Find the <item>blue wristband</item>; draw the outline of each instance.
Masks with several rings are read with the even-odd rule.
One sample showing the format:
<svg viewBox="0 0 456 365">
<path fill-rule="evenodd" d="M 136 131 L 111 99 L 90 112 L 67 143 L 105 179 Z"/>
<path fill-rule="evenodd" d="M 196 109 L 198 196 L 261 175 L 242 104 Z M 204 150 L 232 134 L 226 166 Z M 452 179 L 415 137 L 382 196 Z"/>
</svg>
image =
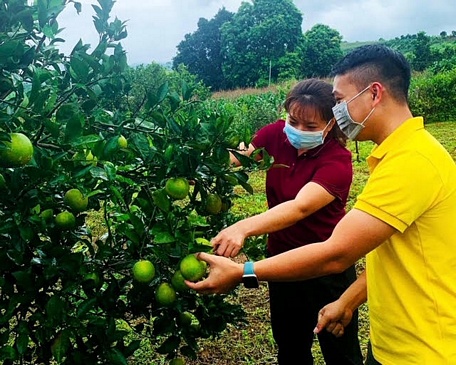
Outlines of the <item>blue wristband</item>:
<svg viewBox="0 0 456 365">
<path fill-rule="evenodd" d="M 244 275 L 253 275 L 254 273 L 254 263 L 251 261 L 246 261 L 244 265 Z"/>
</svg>

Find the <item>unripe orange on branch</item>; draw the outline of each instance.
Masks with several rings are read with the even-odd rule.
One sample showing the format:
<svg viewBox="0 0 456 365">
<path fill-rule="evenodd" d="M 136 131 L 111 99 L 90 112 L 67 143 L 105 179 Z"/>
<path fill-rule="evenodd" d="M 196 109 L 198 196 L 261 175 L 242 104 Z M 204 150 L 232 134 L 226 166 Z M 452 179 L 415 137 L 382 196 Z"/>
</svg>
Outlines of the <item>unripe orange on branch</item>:
<svg viewBox="0 0 456 365">
<path fill-rule="evenodd" d="M 72 210 L 79 213 L 87 209 L 88 203 L 88 197 L 84 196 L 81 191 L 75 188 L 74 188 L 67 191 L 64 196 L 64 203 L 68 205 Z"/>
<path fill-rule="evenodd" d="M 67 230 L 74 228 L 76 225 L 76 221 L 75 217 L 71 212 L 66 211 L 59 213 L 55 218 L 55 222 L 56 226 L 60 228 L 60 229 Z"/>
<path fill-rule="evenodd" d="M 174 289 L 169 283 L 165 282 L 162 282 L 158 287 L 155 294 L 156 299 L 159 304 L 163 306 L 168 307 L 172 305 L 176 300 L 176 293 Z"/>
<path fill-rule="evenodd" d="M 122 135 L 121 134 L 118 138 L 118 146 L 123 149 L 126 149 L 128 146 L 128 142 L 126 138 Z"/>
<path fill-rule="evenodd" d="M 219 195 L 211 193 L 210 195 L 209 193 L 206 199 L 206 211 L 211 214 L 215 215 L 219 213 L 222 209 L 222 201 Z"/>
<path fill-rule="evenodd" d="M 4 142 L 5 148 L 0 150 L 0 165 L 4 167 L 20 167 L 25 165 L 29 163 L 33 156 L 34 149 L 32 143 L 28 137 L 21 133 L 10 133 L 11 141 Z"/>
<path fill-rule="evenodd" d="M 188 290 L 189 288 L 185 283 L 185 279 L 180 270 L 176 270 L 171 279 L 171 284 L 175 290 L 179 292 Z"/>
<path fill-rule="evenodd" d="M 175 177 L 177 178 L 172 178 L 168 179 L 165 185 L 165 190 L 168 195 L 172 198 L 177 199 L 183 199 L 187 197 L 189 192 L 189 183 L 187 179 L 180 177 Z"/>
<path fill-rule="evenodd" d="M 148 260 L 139 260 L 134 264 L 132 269 L 133 275 L 134 278 L 139 282 L 146 283 L 151 282 L 155 275 L 155 268 L 153 264 Z"/>
</svg>

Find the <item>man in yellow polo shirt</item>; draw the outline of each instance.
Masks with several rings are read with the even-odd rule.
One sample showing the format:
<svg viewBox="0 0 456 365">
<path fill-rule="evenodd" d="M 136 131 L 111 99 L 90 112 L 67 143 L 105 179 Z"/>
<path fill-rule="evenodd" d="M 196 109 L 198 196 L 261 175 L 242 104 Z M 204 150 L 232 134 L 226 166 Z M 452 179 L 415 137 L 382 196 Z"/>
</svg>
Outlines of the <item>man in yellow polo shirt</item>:
<svg viewBox="0 0 456 365">
<path fill-rule="evenodd" d="M 422 118 L 413 118 L 407 102 L 407 97 L 410 80 L 410 68 L 403 55 L 385 46 L 371 45 L 358 48 L 343 58 L 334 68 L 334 94 L 338 103 L 333 109 L 335 117 L 342 131 L 351 139 L 374 141 L 377 146 L 368 160 L 371 175 L 355 206 L 336 226 L 331 237 L 323 242 L 307 245 L 249 265 L 244 275 L 244 266 L 225 258 L 204 254 L 198 256 L 210 264 L 210 275 L 206 280 L 196 283 L 187 283 L 190 287 L 203 293 L 220 293 L 229 291 L 241 282 L 251 283 L 253 276 L 265 281 L 290 281 L 304 279 L 340 272 L 367 253 L 366 270 L 337 301 L 321 309 L 316 333 L 325 328 L 337 336 L 341 335 L 355 308 L 368 299 L 371 328 L 371 346 L 366 364 L 399 365 L 456 365 L 456 166 L 450 155 L 424 128 Z"/>
</svg>

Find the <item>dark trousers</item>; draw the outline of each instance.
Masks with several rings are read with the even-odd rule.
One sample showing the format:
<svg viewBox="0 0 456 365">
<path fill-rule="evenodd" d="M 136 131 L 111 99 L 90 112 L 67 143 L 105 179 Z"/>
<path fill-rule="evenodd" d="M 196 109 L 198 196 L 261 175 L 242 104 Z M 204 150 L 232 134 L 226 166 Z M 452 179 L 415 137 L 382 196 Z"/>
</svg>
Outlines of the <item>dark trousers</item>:
<svg viewBox="0 0 456 365">
<path fill-rule="evenodd" d="M 368 347 L 367 356 L 366 360 L 365 365 L 380 365 L 382 364 L 377 361 L 376 361 L 373 355 L 372 350 L 371 344 L 369 341 Z"/>
<path fill-rule="evenodd" d="M 269 283 L 271 319 L 273 335 L 278 347 L 278 365 L 313 365 L 313 360 L 311 349 L 314 337 L 313 330 L 316 324 L 319 310 L 325 305 L 337 299 L 356 277 L 354 268 L 350 268 L 348 272 L 299 282 L 281 283 Z M 363 361 L 358 339 L 358 314 L 356 311 L 350 324 L 346 327 L 344 336 L 338 338 L 324 330 L 318 337 L 322 353 L 327 365 L 362 365 Z"/>
</svg>

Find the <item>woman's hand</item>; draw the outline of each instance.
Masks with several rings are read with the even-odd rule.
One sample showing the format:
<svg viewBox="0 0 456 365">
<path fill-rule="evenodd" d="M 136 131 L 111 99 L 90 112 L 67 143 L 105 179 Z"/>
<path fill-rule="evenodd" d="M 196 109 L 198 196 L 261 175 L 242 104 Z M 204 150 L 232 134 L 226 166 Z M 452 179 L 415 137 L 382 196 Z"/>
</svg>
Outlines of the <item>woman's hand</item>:
<svg viewBox="0 0 456 365">
<path fill-rule="evenodd" d="M 235 223 L 219 232 L 218 235 L 211 240 L 211 243 L 213 247 L 213 252 L 218 255 L 228 257 L 233 257 L 237 256 L 239 252 L 242 248 L 244 244 L 245 238 L 245 234 L 240 230 L 239 224 Z"/>
</svg>

